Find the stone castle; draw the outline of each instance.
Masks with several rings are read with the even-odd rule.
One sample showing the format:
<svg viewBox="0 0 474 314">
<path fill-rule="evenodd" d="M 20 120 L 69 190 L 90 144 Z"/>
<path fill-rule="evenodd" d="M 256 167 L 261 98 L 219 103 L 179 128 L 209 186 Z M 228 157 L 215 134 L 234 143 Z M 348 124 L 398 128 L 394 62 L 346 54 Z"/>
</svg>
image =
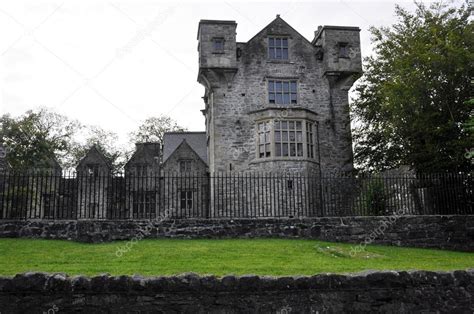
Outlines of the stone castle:
<svg viewBox="0 0 474 314">
<path fill-rule="evenodd" d="M 361 63 L 359 28 L 339 26 L 320 26 L 310 42 L 278 16 L 272 22 L 247 42 L 236 42 L 236 26 L 236 21 L 200 20 L 198 31 L 199 70 L 198 80 L 205 88 L 205 100 L 206 135 L 209 169 L 211 173 L 223 171 L 269 171 L 282 170 L 308 172 L 350 171 L 353 167 L 353 159 L 348 100 L 348 91 L 362 72 Z"/>
</svg>

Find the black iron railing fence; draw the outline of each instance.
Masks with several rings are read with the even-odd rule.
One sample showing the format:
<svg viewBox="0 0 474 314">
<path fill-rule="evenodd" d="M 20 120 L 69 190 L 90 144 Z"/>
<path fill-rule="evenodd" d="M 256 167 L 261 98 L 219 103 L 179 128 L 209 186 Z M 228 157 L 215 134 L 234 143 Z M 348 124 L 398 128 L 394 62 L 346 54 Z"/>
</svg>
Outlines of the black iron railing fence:
<svg viewBox="0 0 474 314">
<path fill-rule="evenodd" d="M 395 176 L 369 175 L 346 176 L 342 175 L 309 175 L 281 173 L 216 173 L 211 175 L 200 173 L 164 173 L 141 175 L 111 175 L 103 173 L 85 174 L 37 171 L 25 173 L 0 172 L 0 219 L 156 219 L 160 217 L 181 218 L 224 218 L 367 216 L 402 214 L 416 215 L 449 214 L 463 215 L 474 214 L 473 177 L 469 174 L 431 174 Z"/>
</svg>

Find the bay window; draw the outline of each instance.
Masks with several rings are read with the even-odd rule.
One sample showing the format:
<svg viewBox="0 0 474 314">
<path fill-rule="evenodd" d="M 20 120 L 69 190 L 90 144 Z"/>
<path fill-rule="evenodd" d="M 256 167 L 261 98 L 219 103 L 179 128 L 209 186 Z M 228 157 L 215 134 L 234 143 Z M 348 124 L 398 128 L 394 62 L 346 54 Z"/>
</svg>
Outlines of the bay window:
<svg viewBox="0 0 474 314">
<path fill-rule="evenodd" d="M 316 154 L 315 152 L 316 146 L 314 133 L 315 123 L 304 120 L 269 120 L 258 123 L 257 146 L 257 158 L 269 158 L 273 157 L 280 158 L 303 158 L 316 159 Z"/>
<path fill-rule="evenodd" d="M 302 121 L 274 121 L 275 152 L 275 156 L 280 157 L 303 157 L 303 146 L 302 125 Z"/>
</svg>

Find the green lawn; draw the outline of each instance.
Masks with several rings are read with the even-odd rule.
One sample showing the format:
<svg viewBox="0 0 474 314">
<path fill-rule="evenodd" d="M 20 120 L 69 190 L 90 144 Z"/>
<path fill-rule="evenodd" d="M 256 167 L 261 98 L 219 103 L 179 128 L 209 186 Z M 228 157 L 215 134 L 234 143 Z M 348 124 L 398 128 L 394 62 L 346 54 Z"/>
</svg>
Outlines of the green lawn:
<svg viewBox="0 0 474 314">
<path fill-rule="evenodd" d="M 63 272 L 71 275 L 78 274 L 92 275 L 101 273 L 120 274 L 167 275 L 191 272 L 202 274 L 213 274 L 219 276 L 230 274 L 242 275 L 249 274 L 282 276 L 287 275 L 310 275 L 324 272 L 339 273 L 369 270 L 449 270 L 474 268 L 474 253 L 469 253 L 372 245 L 366 247 L 366 250 L 352 257 L 350 253 L 351 244 L 333 243 L 311 240 L 267 239 L 192 240 L 167 239 L 139 241 L 120 257 L 116 256 L 117 248 L 125 246 L 126 241 L 101 244 L 87 244 L 58 240 L 0 239 L 0 275 L 11 275 L 22 272 L 30 271 Z"/>
</svg>

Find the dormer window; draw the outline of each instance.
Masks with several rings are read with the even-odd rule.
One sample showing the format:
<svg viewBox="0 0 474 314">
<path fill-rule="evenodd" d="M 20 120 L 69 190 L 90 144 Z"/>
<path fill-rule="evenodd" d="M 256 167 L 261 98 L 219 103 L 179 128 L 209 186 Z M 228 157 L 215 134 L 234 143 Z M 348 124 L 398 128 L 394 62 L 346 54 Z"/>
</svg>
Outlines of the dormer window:
<svg viewBox="0 0 474 314">
<path fill-rule="evenodd" d="M 349 48 L 347 43 L 341 42 L 339 43 L 338 44 L 338 57 L 341 58 L 349 58 Z"/>
<path fill-rule="evenodd" d="M 288 38 L 286 37 L 269 37 L 268 40 L 268 58 L 272 60 L 288 60 Z"/>
<path fill-rule="evenodd" d="M 216 52 L 220 53 L 224 52 L 224 38 L 219 37 L 217 38 L 213 38 L 213 51 Z"/>
</svg>

